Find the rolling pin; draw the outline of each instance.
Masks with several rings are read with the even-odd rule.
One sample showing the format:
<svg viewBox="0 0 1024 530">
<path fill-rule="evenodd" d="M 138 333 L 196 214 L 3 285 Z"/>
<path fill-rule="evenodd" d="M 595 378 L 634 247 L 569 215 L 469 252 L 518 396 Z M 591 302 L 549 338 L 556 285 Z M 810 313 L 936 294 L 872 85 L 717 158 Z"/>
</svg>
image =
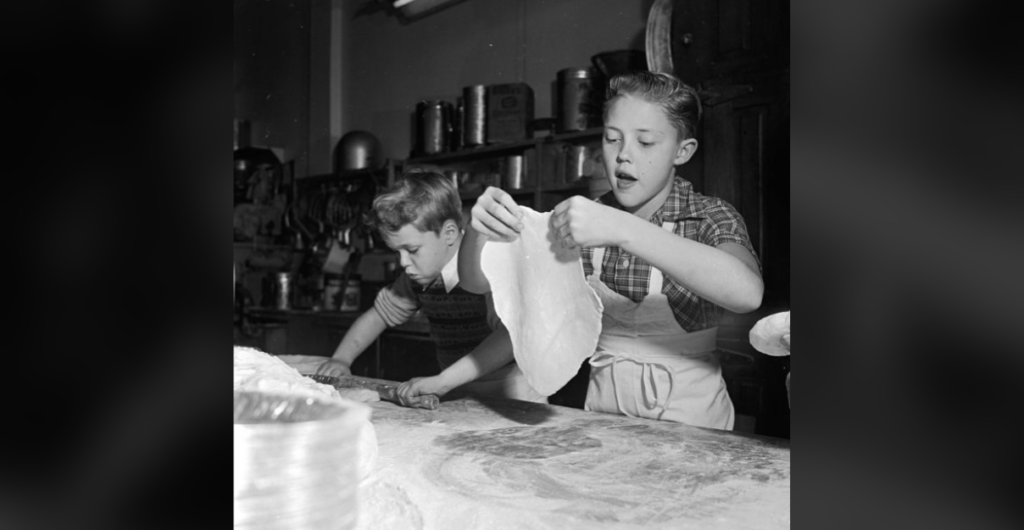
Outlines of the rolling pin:
<svg viewBox="0 0 1024 530">
<path fill-rule="evenodd" d="M 438 396 L 431 394 L 418 396 L 409 404 L 403 403 L 397 394 L 395 385 L 366 381 L 349 376 L 335 377 L 315 374 L 307 376 L 320 383 L 328 384 L 337 388 L 362 388 L 376 391 L 382 400 L 408 407 L 435 410 L 439 407 L 440 401 Z"/>
</svg>

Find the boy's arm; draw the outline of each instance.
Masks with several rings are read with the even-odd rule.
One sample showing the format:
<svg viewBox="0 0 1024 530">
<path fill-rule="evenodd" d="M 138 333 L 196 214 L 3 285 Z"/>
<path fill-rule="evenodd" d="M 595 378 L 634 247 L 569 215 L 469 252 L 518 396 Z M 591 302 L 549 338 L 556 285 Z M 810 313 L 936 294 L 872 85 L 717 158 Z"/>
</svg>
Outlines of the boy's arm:
<svg viewBox="0 0 1024 530">
<path fill-rule="evenodd" d="M 467 227 L 459 250 L 458 260 L 459 286 L 471 293 L 482 294 L 490 291 L 489 283 L 481 268 L 480 263 L 482 250 L 487 238 L 471 227 Z"/>
<path fill-rule="evenodd" d="M 393 284 L 381 290 L 374 302 L 374 307 L 359 316 L 347 332 L 331 358 L 317 369 L 317 374 L 333 376 L 351 375 L 350 368 L 355 359 L 388 327 L 398 325 L 408 320 L 418 308 L 418 300 L 411 282 L 403 271 Z"/>
<path fill-rule="evenodd" d="M 359 316 L 345 335 L 333 354 L 332 358 L 321 365 L 317 370 L 317 374 L 337 377 L 351 374 L 351 365 L 360 354 L 387 328 L 387 324 L 374 307 Z"/>
<path fill-rule="evenodd" d="M 478 198 L 471 211 L 471 220 L 466 229 L 459 255 L 459 269 L 460 285 L 469 292 L 481 294 L 490 291 L 489 284 L 480 267 L 480 257 L 484 243 L 488 238 L 501 239 L 508 241 L 514 240 L 524 227 L 521 221 L 523 213 L 510 195 L 499 188 L 489 187 Z"/>
<path fill-rule="evenodd" d="M 731 241 L 712 246 L 678 236 L 627 212 L 602 205 L 581 197 L 573 197 L 555 206 L 553 226 L 565 245 L 577 244 L 584 247 L 607 246 L 618 246 L 627 252 L 640 257 L 695 294 L 733 312 L 744 313 L 757 309 L 760 305 L 764 287 L 756 260 L 749 250 L 742 245 Z"/>
<path fill-rule="evenodd" d="M 396 391 L 403 401 L 409 401 L 419 395 L 432 394 L 443 396 L 453 389 L 477 379 L 507 365 L 515 359 L 509 333 L 503 325 L 499 325 L 479 346 L 447 368 L 437 376 L 422 378 L 415 378 L 400 385 Z"/>
</svg>

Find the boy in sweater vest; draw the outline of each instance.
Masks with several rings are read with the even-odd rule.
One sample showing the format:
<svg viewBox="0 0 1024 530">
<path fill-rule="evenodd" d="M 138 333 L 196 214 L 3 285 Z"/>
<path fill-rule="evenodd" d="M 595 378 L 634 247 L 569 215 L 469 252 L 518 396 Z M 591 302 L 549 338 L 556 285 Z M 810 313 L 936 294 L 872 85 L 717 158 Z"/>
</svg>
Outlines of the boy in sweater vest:
<svg viewBox="0 0 1024 530">
<path fill-rule="evenodd" d="M 381 290 L 372 308 L 359 317 L 343 338 L 332 358 L 319 367 L 316 373 L 331 376 L 349 375 L 352 363 L 386 328 L 401 325 L 421 309 L 429 321 L 441 374 L 432 377 L 414 378 L 398 388 L 399 397 L 412 401 L 421 394 L 443 395 L 456 388 L 467 393 L 545 403 L 547 399 L 532 389 L 514 361 L 511 341 L 507 331 L 495 314 L 490 294 L 482 295 L 467 292 L 459 286 L 458 253 L 463 237 L 461 200 L 457 190 L 446 177 L 436 172 L 414 171 L 402 175 L 392 188 L 375 199 L 367 222 L 379 232 L 387 246 L 397 252 L 402 271 L 393 284 Z"/>
</svg>

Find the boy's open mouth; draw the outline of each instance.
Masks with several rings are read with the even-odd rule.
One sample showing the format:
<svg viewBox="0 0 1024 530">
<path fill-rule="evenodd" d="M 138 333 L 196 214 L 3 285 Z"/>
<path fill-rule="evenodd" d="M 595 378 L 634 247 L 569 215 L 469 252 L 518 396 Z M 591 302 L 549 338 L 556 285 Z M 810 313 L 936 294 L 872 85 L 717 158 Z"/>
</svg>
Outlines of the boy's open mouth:
<svg viewBox="0 0 1024 530">
<path fill-rule="evenodd" d="M 617 171 L 615 174 L 616 178 L 623 180 L 636 181 L 637 179 L 633 176 L 625 172 L 621 171 Z"/>
</svg>

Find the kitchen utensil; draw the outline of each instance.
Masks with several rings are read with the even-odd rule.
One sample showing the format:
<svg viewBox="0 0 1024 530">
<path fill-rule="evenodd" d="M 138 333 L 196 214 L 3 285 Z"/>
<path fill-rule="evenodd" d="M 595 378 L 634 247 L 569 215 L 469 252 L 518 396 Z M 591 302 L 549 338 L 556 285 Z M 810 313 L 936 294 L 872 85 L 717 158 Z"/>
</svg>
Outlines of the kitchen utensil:
<svg viewBox="0 0 1024 530">
<path fill-rule="evenodd" d="M 308 375 L 315 381 L 333 386 L 337 388 L 363 388 L 376 391 L 382 400 L 408 407 L 435 410 L 439 407 L 440 399 L 435 395 L 431 394 L 418 396 L 412 404 L 407 405 L 401 401 L 396 392 L 397 387 L 393 385 L 368 381 L 349 376 L 335 377 L 323 375 Z"/>
</svg>

